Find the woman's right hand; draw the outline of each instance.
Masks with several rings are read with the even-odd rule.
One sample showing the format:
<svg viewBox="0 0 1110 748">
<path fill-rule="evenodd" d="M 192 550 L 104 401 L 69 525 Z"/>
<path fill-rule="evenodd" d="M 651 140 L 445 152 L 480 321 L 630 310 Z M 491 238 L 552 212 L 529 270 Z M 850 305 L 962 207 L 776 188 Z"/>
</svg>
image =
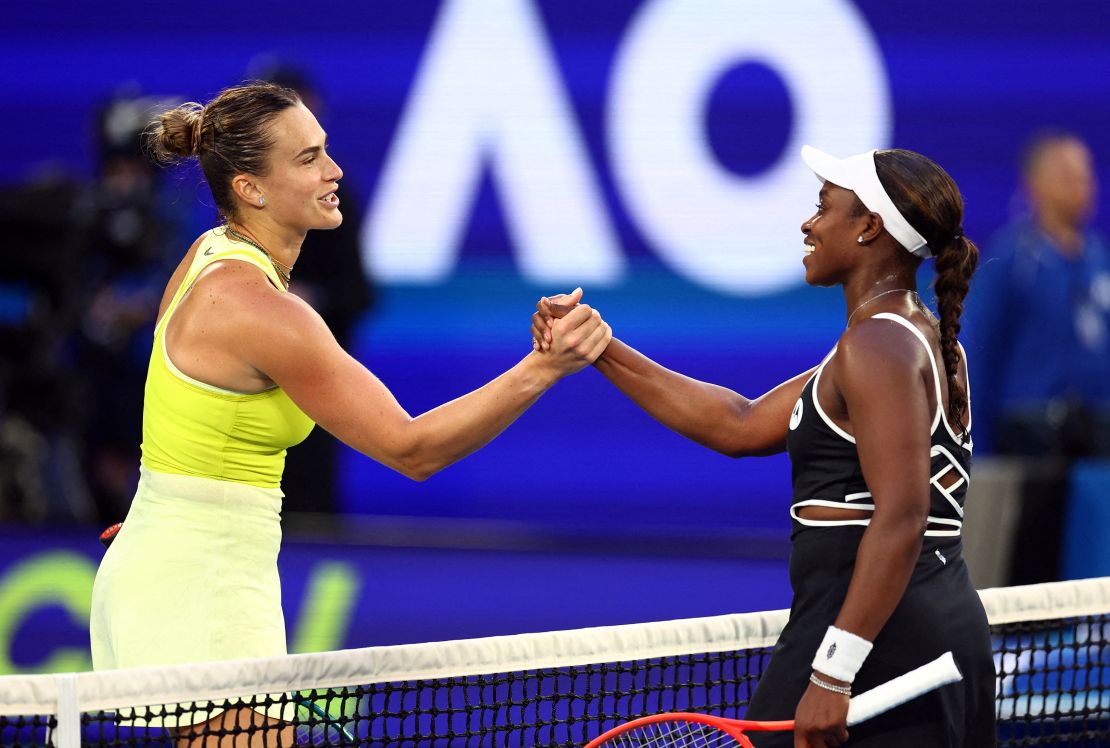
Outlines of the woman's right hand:
<svg viewBox="0 0 1110 748">
<path fill-rule="evenodd" d="M 569 294 L 559 294 L 540 298 L 536 305 L 537 310 L 532 316 L 533 350 L 546 351 L 550 350 L 552 342 L 552 330 L 555 320 L 564 318 L 578 305 L 582 298 L 583 292 L 580 286 Z"/>
<path fill-rule="evenodd" d="M 547 329 L 550 339 L 541 351 L 534 339 L 533 346 L 540 361 L 544 364 L 553 368 L 559 378 L 578 371 L 597 360 L 612 340 L 612 330 L 595 309 L 583 304 L 557 310 L 560 316 L 551 318 Z"/>
</svg>

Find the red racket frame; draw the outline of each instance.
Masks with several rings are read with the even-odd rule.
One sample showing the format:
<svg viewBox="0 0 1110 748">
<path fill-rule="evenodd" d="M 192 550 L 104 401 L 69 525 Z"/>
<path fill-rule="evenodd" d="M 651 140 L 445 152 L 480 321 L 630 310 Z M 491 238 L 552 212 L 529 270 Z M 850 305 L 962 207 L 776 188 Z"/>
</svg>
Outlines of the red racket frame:
<svg viewBox="0 0 1110 748">
<path fill-rule="evenodd" d="M 767 721 L 737 720 L 696 713 L 675 712 L 652 715 L 633 720 L 609 730 L 587 744 L 584 748 L 603 748 L 610 739 L 644 726 L 656 723 L 681 721 L 703 724 L 717 729 L 736 739 L 742 748 L 752 748 L 752 744 L 743 733 L 747 731 L 781 731 L 794 730 L 795 720 Z"/>
</svg>

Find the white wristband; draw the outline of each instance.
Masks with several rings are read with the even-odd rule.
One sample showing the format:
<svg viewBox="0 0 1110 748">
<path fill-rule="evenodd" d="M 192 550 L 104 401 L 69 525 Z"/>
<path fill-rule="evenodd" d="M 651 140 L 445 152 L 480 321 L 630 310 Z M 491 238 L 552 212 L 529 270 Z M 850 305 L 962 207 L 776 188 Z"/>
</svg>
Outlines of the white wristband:
<svg viewBox="0 0 1110 748">
<path fill-rule="evenodd" d="M 873 643 L 849 632 L 830 625 L 812 663 L 813 669 L 827 676 L 850 683 L 852 682 L 873 647 Z"/>
</svg>

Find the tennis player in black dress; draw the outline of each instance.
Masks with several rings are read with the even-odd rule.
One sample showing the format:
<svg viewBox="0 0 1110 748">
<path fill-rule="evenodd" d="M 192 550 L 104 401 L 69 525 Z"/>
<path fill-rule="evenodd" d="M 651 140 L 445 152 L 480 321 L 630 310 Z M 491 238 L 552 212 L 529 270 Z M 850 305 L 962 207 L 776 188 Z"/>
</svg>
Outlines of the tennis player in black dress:
<svg viewBox="0 0 1110 748">
<path fill-rule="evenodd" d="M 752 735 L 758 748 L 849 746 L 985 748 L 995 745 L 993 665 L 987 620 L 964 563 L 960 536 L 972 447 L 966 355 L 957 340 L 963 304 L 978 257 L 977 247 L 962 234 L 963 199 L 949 174 L 923 155 L 903 150 L 873 151 L 841 160 L 806 146 L 802 158 L 822 181 L 816 213 L 802 224 L 806 281 L 812 285 L 843 287 L 847 328 L 822 363 L 754 400 L 666 369 L 614 338 L 595 365 L 611 382 L 664 425 L 714 450 L 734 457 L 790 452 L 793 482 L 791 579 L 794 595 L 789 619 L 745 716 L 763 720 L 797 719 L 795 733 Z M 931 660 L 951 649 L 965 678 L 847 731 L 848 698 Z M 572 298 L 559 296 L 541 299 L 533 319 L 533 337 L 542 349 L 552 320 L 570 311 Z M 935 261 L 938 320 L 916 294 L 916 270 L 930 256 Z"/>
</svg>

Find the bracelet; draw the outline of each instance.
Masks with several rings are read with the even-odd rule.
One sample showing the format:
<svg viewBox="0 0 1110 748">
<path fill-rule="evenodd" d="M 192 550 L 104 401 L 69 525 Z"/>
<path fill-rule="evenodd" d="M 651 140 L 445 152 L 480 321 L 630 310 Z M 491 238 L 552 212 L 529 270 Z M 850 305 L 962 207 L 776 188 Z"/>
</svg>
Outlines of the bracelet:
<svg viewBox="0 0 1110 748">
<path fill-rule="evenodd" d="M 851 696 L 851 690 L 850 686 L 841 686 L 827 682 L 819 678 L 816 673 L 812 673 L 809 678 L 810 682 L 821 688 L 841 695 Z"/>
<path fill-rule="evenodd" d="M 855 677 L 872 648 L 872 643 L 850 632 L 830 626 L 812 662 L 812 669 L 833 678 L 851 683 Z"/>
</svg>

